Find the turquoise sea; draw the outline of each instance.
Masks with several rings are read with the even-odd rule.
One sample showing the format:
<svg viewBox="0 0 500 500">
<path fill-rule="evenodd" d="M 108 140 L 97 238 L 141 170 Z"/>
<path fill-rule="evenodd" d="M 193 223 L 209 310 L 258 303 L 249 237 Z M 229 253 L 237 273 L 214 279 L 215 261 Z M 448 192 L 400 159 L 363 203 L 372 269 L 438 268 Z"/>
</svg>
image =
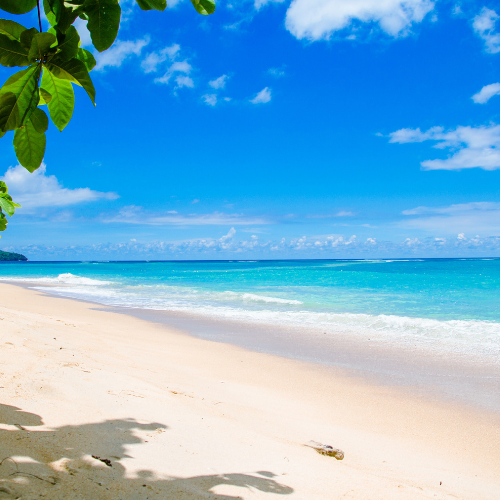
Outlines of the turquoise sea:
<svg viewBox="0 0 500 500">
<path fill-rule="evenodd" d="M 62 296 L 76 298 L 110 306 L 174 312 L 219 320 L 228 320 L 259 325 L 290 327 L 290 331 L 305 330 L 310 334 L 328 334 L 393 344 L 419 345 L 442 352 L 457 352 L 500 360 L 500 259 L 416 259 L 409 260 L 203 261 L 147 262 L 46 262 L 4 263 L 0 265 L 0 280 L 22 282 L 28 286 Z"/>
</svg>

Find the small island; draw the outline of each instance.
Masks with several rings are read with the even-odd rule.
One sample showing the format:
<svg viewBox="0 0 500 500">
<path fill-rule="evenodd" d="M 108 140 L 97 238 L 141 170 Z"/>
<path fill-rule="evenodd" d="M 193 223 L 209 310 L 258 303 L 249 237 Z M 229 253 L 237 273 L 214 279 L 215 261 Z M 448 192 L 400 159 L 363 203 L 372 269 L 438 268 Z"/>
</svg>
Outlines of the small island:
<svg viewBox="0 0 500 500">
<path fill-rule="evenodd" d="M 24 255 L 16 253 L 6 252 L 0 250 L 0 262 L 9 261 L 27 261 L 28 259 Z"/>
</svg>

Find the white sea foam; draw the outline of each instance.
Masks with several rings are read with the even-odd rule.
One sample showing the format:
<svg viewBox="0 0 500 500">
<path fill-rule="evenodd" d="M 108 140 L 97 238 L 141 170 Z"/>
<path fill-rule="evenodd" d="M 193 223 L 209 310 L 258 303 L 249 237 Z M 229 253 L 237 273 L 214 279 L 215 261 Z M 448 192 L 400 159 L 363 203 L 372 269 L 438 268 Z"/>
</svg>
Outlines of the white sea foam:
<svg viewBox="0 0 500 500">
<path fill-rule="evenodd" d="M 463 354 L 495 356 L 500 364 L 500 322 L 484 320 L 443 320 L 380 314 L 337 313 L 327 309 L 322 311 L 310 304 L 308 299 L 305 304 L 289 292 L 283 293 L 262 289 L 255 293 L 207 289 L 200 286 L 190 286 L 163 283 L 147 284 L 126 284 L 89 278 L 67 273 L 54 277 L 32 278 L 4 277 L 0 280 L 36 283 L 36 288 L 63 296 L 92 301 L 111 306 L 168 311 L 199 315 L 215 319 L 238 321 L 260 325 L 290 327 L 291 335 L 306 332 L 310 334 L 335 334 L 391 344 L 427 346 L 437 352 L 459 352 Z"/>
<path fill-rule="evenodd" d="M 113 283 L 109 281 L 97 280 L 89 278 L 77 276 L 70 273 L 59 274 L 56 278 L 51 277 L 35 278 L 23 277 L 25 278 L 17 277 L 4 277 L 0 278 L 1 281 L 24 282 L 35 283 L 56 284 L 79 285 L 96 286 L 109 285 Z"/>
<path fill-rule="evenodd" d="M 285 299 L 281 298 L 264 296 L 248 293 L 243 293 L 242 296 L 243 300 L 247 300 L 259 302 L 271 303 L 284 304 L 299 305 L 303 304 L 303 302 L 296 300 Z"/>
<path fill-rule="evenodd" d="M 301 301 L 247 293 L 203 291 L 192 288 L 165 285 L 117 286 L 102 287 L 106 282 L 65 274 L 44 282 L 54 285 L 56 281 L 66 286 L 45 288 L 39 285 L 35 288 L 64 296 L 91 301 L 111 306 L 178 312 L 222 320 L 238 321 L 260 325 L 292 327 L 296 332 L 304 331 L 310 334 L 335 334 L 397 345 L 426 347 L 439 352 L 455 352 L 467 355 L 486 355 L 500 361 L 500 323 L 494 321 L 476 320 L 441 320 L 404 316 L 322 312 L 299 310 L 295 306 L 302 305 Z"/>
</svg>

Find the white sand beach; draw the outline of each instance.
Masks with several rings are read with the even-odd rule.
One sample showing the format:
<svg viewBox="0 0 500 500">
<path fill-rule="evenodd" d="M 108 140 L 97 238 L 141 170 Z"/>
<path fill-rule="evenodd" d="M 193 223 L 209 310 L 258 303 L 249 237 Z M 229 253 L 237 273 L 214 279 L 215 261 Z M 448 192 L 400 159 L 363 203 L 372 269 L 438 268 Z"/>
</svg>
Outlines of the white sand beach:
<svg viewBox="0 0 500 500">
<path fill-rule="evenodd" d="M 347 371 L 252 352 L 235 346 L 194 338 L 180 331 L 83 302 L 55 297 L 5 283 L 0 286 L 0 499 L 221 499 L 422 499 L 500 499 L 500 415 L 479 409 L 425 397 L 410 388 L 389 387 L 354 377 Z M 322 455 L 305 445 L 311 440 L 342 449 L 346 457 L 342 460 Z"/>
</svg>

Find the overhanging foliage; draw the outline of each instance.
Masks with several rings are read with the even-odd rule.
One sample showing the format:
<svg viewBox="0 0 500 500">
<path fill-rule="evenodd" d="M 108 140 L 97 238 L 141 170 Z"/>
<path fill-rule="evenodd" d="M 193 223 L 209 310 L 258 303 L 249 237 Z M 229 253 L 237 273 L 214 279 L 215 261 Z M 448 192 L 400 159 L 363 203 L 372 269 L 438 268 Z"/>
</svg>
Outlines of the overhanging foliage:
<svg viewBox="0 0 500 500">
<path fill-rule="evenodd" d="M 37 8 L 39 26 L 28 28 L 12 20 L 0 19 L 0 64 L 6 67 L 24 68 L 13 74 L 0 89 L 0 137 L 10 131 L 14 131 L 13 146 L 20 164 L 31 172 L 40 167 L 45 153 L 46 143 L 45 133 L 49 124 L 47 113 L 39 106 L 47 106 L 50 117 L 55 126 L 61 131 L 67 126 L 73 114 L 74 104 L 73 84 L 80 86 L 85 90 L 94 106 L 96 92 L 89 73 L 96 63 L 92 53 L 80 47 L 80 37 L 73 24 L 77 18 L 85 20 L 95 49 L 100 52 L 107 50 L 115 41 L 120 27 L 121 9 L 118 0 L 43 0 L 43 7 L 47 19 L 51 26 L 47 32 L 42 31 L 40 4 L 42 0 L 0 0 L 0 9 L 12 14 L 23 15 Z M 6 214 L 12 216 L 19 205 L 12 201 L 5 183 L 0 181 L 0 232 L 7 228 Z M 215 10 L 215 0 L 190 0 L 197 12 L 204 15 L 212 14 Z M 136 0 L 141 9 L 163 11 L 167 6 L 166 0 Z"/>
</svg>

